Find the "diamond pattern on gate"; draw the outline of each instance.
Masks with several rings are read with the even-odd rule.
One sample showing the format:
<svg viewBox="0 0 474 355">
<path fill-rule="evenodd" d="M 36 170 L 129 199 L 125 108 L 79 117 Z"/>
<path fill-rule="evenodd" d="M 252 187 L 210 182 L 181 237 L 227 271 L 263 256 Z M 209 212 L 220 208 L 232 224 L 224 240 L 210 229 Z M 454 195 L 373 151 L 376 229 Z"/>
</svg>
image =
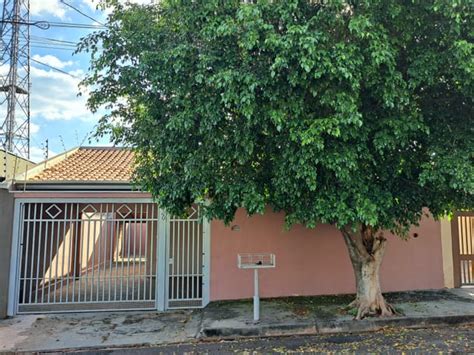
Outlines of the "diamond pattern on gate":
<svg viewBox="0 0 474 355">
<path fill-rule="evenodd" d="M 120 206 L 116 211 L 121 217 L 125 219 L 125 218 L 131 214 L 132 210 L 130 207 L 124 204 L 125 205 Z"/>
<path fill-rule="evenodd" d="M 89 219 L 91 219 L 97 212 L 97 210 L 93 205 L 89 204 L 83 208 L 81 212 Z"/>
<path fill-rule="evenodd" d="M 45 211 L 52 219 L 55 219 L 62 211 L 56 204 L 52 204 L 54 205 L 49 206 Z"/>
<path fill-rule="evenodd" d="M 189 215 L 188 213 L 187 219 L 197 219 L 198 215 L 198 209 L 193 206 L 191 206 L 189 210 Z"/>
</svg>

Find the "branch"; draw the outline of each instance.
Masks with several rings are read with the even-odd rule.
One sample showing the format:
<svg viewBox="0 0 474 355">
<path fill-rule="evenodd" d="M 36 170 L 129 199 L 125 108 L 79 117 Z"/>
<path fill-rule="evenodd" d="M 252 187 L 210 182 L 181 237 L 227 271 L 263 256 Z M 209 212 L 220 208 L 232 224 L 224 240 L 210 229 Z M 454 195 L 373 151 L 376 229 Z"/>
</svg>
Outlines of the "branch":
<svg viewBox="0 0 474 355">
<path fill-rule="evenodd" d="M 358 257 L 358 256 L 355 252 L 355 251 L 357 248 L 354 242 L 349 234 L 345 230 L 341 230 L 341 232 L 348 248 L 348 250 L 351 255 L 351 259 L 357 259 Z"/>
<path fill-rule="evenodd" d="M 368 261 L 372 259 L 372 257 L 364 246 L 362 239 L 361 232 L 353 233 L 350 226 L 344 226 L 341 231 L 348 246 L 350 250 L 351 248 L 358 253 L 356 256 L 360 259 L 364 261 Z"/>
<path fill-rule="evenodd" d="M 373 247 L 372 251 L 372 255 L 373 255 L 375 259 L 379 259 L 379 257 L 381 257 L 385 250 L 385 245 L 387 240 L 383 235 L 379 235 L 381 236 L 375 238 Z"/>
</svg>

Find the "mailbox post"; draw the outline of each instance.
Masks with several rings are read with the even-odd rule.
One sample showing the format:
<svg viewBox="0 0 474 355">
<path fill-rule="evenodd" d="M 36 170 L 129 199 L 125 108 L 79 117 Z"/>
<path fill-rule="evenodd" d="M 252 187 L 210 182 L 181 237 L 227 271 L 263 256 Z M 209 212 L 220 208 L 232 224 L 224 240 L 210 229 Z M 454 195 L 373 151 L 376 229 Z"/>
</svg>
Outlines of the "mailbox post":
<svg viewBox="0 0 474 355">
<path fill-rule="evenodd" d="M 254 287 L 253 306 L 254 322 L 258 322 L 260 318 L 260 308 L 259 285 L 259 279 L 258 270 L 266 268 L 274 268 L 276 264 L 275 263 L 275 255 L 270 253 L 260 253 L 256 254 L 247 253 L 243 254 L 238 254 L 238 267 L 241 269 L 254 269 Z"/>
</svg>

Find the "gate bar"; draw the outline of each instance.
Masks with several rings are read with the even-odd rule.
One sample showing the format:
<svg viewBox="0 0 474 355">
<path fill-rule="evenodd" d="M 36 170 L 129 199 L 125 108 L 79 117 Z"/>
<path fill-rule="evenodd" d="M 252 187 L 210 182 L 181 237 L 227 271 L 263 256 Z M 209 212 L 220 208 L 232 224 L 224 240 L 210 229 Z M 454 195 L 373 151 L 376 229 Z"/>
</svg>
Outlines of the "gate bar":
<svg viewBox="0 0 474 355">
<path fill-rule="evenodd" d="M 11 254 L 10 265 L 10 269 L 9 288 L 8 297 L 7 316 L 15 316 L 18 302 L 17 293 L 17 285 L 18 273 L 19 259 L 18 255 L 19 243 L 19 229 L 21 206 L 20 202 L 16 199 L 14 207 L 14 217 L 12 235 Z"/>
<path fill-rule="evenodd" d="M 156 308 L 163 312 L 166 308 L 166 299 L 168 298 L 169 290 L 169 276 L 170 268 L 167 250 L 170 248 L 170 242 L 169 238 L 170 228 L 170 223 L 169 216 L 162 208 L 158 208 L 157 214 L 158 214 L 157 232 L 158 232 L 156 250 L 157 259 L 156 266 L 157 281 L 155 284 L 156 304 Z M 161 260 L 162 267 L 159 267 L 159 261 Z M 153 230 L 154 221 L 151 225 Z M 150 252 L 153 253 L 153 247 Z M 151 209 L 155 209 L 153 205 Z M 153 266 L 152 262 L 151 266 Z"/>
</svg>

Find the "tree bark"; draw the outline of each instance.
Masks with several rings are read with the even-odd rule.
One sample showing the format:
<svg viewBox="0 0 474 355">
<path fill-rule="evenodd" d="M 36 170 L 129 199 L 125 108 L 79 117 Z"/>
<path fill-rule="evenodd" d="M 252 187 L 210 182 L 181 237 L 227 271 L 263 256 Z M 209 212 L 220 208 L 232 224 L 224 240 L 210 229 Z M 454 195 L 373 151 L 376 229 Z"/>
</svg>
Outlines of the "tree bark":
<svg viewBox="0 0 474 355">
<path fill-rule="evenodd" d="M 346 244 L 348 248 L 349 254 L 353 267 L 356 283 L 356 298 L 349 306 L 357 309 L 357 314 L 355 318 L 360 320 L 368 316 L 391 316 L 396 313 L 393 307 L 387 303 L 382 294 L 379 279 L 379 272 L 386 246 L 386 240 L 381 232 L 377 236 L 377 232 L 372 228 L 362 224 L 355 232 L 349 227 L 342 228 L 342 233 Z"/>
</svg>

